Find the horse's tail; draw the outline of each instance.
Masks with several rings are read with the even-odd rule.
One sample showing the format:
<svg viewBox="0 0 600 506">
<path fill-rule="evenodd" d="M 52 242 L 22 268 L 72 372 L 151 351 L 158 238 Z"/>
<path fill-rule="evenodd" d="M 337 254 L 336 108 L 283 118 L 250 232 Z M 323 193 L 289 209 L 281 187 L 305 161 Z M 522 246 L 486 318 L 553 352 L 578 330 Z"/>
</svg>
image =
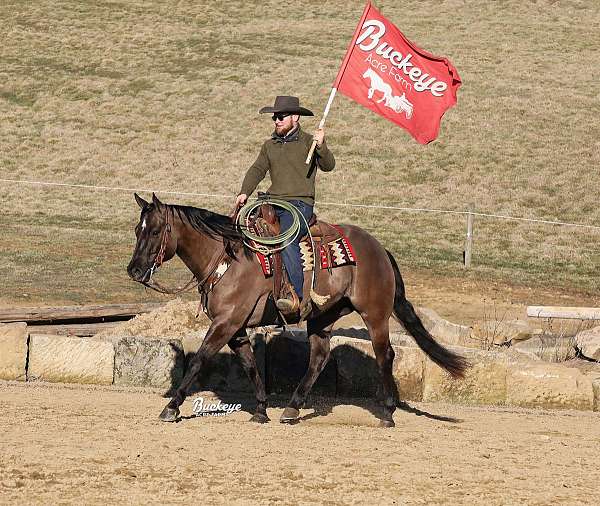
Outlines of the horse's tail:
<svg viewBox="0 0 600 506">
<path fill-rule="evenodd" d="M 394 258 L 390 252 L 386 250 L 394 271 L 395 281 L 394 312 L 395 315 L 415 340 L 420 349 L 434 362 L 447 371 L 455 378 L 463 378 L 465 371 L 470 365 L 464 357 L 456 354 L 438 343 L 425 328 L 410 302 L 406 299 L 404 284 L 397 264 Z"/>
</svg>

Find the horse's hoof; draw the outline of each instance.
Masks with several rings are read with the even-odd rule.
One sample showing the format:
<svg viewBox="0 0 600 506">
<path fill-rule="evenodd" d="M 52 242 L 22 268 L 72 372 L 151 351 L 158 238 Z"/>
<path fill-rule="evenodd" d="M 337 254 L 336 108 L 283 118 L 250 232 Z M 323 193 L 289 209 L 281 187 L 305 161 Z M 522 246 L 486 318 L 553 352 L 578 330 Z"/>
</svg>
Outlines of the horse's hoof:
<svg viewBox="0 0 600 506">
<path fill-rule="evenodd" d="M 268 416 L 264 414 L 260 413 L 256 413 L 251 417 L 252 418 L 248 421 L 261 424 L 268 423 L 270 420 Z"/>
<path fill-rule="evenodd" d="M 291 424 L 296 422 L 299 418 L 299 410 L 290 407 L 286 407 L 280 418 L 280 422 L 283 423 Z"/>
<path fill-rule="evenodd" d="M 379 427 L 382 428 L 391 428 L 395 427 L 395 422 L 392 420 L 380 420 Z"/>
<path fill-rule="evenodd" d="M 179 409 L 175 408 L 175 409 L 166 406 L 163 410 L 159 416 L 159 419 L 165 422 L 174 422 L 178 419 L 179 415 Z"/>
</svg>

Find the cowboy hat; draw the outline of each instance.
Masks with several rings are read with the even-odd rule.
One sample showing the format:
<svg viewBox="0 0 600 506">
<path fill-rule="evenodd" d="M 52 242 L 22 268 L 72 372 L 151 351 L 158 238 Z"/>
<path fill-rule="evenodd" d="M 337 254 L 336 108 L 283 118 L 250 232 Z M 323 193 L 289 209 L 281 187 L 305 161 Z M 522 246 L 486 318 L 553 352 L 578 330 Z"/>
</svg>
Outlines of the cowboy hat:
<svg viewBox="0 0 600 506">
<path fill-rule="evenodd" d="M 299 105 L 299 98 L 292 96 L 277 96 L 273 107 L 264 107 L 259 110 L 259 114 L 268 113 L 284 113 L 295 114 L 305 116 L 314 116 L 313 112 Z"/>
</svg>

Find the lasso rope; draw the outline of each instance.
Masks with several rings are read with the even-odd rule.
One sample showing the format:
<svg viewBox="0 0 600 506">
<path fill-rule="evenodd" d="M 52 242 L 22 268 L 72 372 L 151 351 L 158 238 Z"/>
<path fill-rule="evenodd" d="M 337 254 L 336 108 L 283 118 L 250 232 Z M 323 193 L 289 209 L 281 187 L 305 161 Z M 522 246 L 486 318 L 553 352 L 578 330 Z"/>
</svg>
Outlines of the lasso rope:
<svg viewBox="0 0 600 506">
<path fill-rule="evenodd" d="M 262 198 L 254 202 L 245 204 L 238 212 L 236 220 L 241 233 L 250 240 L 244 242 L 249 248 L 262 254 L 266 255 L 283 250 L 288 245 L 297 238 L 301 228 L 301 224 L 300 219 L 302 219 L 306 227 L 307 233 L 311 242 L 313 253 L 315 250 L 315 246 L 308 222 L 304 216 L 295 206 L 284 200 L 267 198 Z M 293 220 L 292 225 L 286 230 L 278 235 L 270 237 L 262 237 L 250 231 L 249 226 L 251 213 L 262 204 L 269 204 L 286 210 L 292 214 Z M 316 278 L 316 270 L 314 267 L 311 274 L 310 297 L 318 306 L 322 306 L 330 299 L 329 295 L 321 295 L 315 292 Z"/>
<path fill-rule="evenodd" d="M 301 226 L 300 218 L 304 221 L 312 243 L 312 239 L 306 218 L 299 212 L 295 206 L 284 200 L 270 199 L 260 199 L 252 203 L 246 203 L 239 211 L 237 217 L 237 223 L 242 234 L 251 241 L 244 241 L 247 246 L 252 249 L 266 255 L 283 250 L 290 243 L 295 240 L 300 232 Z M 293 221 L 290 227 L 278 235 L 269 237 L 263 237 L 252 232 L 249 227 L 251 213 L 263 204 L 267 204 L 284 209 L 291 213 Z"/>
</svg>

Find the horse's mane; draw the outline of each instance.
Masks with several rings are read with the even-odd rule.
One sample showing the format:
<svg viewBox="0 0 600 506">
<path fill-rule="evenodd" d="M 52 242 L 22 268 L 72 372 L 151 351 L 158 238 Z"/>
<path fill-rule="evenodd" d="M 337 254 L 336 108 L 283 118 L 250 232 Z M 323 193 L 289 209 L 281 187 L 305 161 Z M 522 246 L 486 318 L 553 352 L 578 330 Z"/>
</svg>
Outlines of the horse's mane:
<svg viewBox="0 0 600 506">
<path fill-rule="evenodd" d="M 184 223 L 187 222 L 193 229 L 214 239 L 218 238 L 222 238 L 224 242 L 226 252 L 231 258 L 236 259 L 236 253 L 242 246 L 245 256 L 250 257 L 251 251 L 243 241 L 244 237 L 236 223 L 230 217 L 223 215 L 204 209 L 190 206 L 174 205 L 169 205 Z"/>
</svg>

